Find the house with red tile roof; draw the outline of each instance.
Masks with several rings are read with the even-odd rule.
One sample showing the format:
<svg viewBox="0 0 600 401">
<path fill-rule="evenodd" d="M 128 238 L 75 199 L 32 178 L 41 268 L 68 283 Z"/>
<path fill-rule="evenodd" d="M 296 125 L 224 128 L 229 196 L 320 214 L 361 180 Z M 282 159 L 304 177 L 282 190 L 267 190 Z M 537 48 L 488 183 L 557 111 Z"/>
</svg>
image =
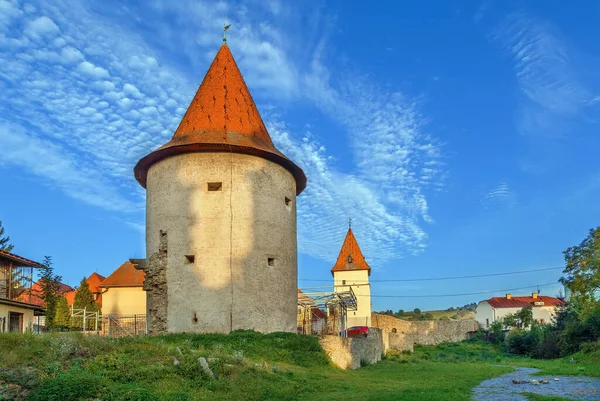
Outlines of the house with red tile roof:
<svg viewBox="0 0 600 401">
<path fill-rule="evenodd" d="M 136 269 L 134 264 L 129 261 L 126 261 L 104 280 L 100 283 L 98 287 L 102 292 L 102 312 L 103 316 L 114 315 L 146 315 L 146 294 L 143 289 L 145 274 L 143 271 Z"/>
<path fill-rule="evenodd" d="M 86 281 L 94 297 L 95 302 L 96 302 L 100 308 L 102 304 L 102 291 L 99 286 L 101 282 L 105 280 L 105 277 L 95 272 L 86 279 Z M 72 290 L 63 294 L 67 300 L 68 305 L 72 306 L 74 303 L 76 291 L 77 290 L 71 289 Z"/>
<path fill-rule="evenodd" d="M 559 306 L 567 304 L 564 299 L 546 296 L 542 296 L 535 292 L 528 296 L 514 296 L 507 294 L 503 297 L 495 297 L 479 302 L 476 311 L 476 319 L 482 329 L 488 329 L 493 322 L 498 321 L 502 321 L 505 316 L 509 314 L 513 314 L 528 306 L 532 306 L 533 316 L 534 320 L 544 323 L 550 323 L 553 316 Z"/>
</svg>

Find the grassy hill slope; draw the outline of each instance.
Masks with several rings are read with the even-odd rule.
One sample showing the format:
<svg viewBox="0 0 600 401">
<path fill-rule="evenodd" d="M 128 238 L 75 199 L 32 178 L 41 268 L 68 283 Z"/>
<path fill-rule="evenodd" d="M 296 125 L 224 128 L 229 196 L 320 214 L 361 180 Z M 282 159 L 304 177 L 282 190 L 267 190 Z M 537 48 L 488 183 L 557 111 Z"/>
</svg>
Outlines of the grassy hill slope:
<svg viewBox="0 0 600 401">
<path fill-rule="evenodd" d="M 501 349 L 487 344 L 447 344 L 434 347 L 417 347 L 415 354 L 393 354 L 380 363 L 352 371 L 344 371 L 331 366 L 316 338 L 286 333 L 260 334 L 253 332 L 243 331 L 225 335 L 210 334 L 198 335 L 185 334 L 118 339 L 79 335 L 75 333 L 39 335 L 0 334 L 0 400 L 15 400 L 73 401 L 82 400 L 132 400 L 142 401 L 175 400 L 345 400 L 468 400 L 473 387 L 483 380 L 511 370 L 498 364 L 522 364 L 544 368 L 563 374 L 589 374 L 595 369 L 600 376 L 599 364 L 588 366 L 583 356 L 575 358 L 581 361 L 576 366 L 565 361 L 534 361 L 524 358 L 507 356 Z M 209 378 L 197 361 L 201 356 L 206 358 L 217 378 Z"/>
</svg>

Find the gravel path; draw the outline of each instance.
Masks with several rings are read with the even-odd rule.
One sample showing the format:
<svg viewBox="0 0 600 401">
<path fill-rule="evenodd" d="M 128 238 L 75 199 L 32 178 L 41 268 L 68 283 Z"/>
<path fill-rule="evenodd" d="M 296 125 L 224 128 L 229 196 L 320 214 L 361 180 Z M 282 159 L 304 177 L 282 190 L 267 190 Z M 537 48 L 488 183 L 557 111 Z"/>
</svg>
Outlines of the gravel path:
<svg viewBox="0 0 600 401">
<path fill-rule="evenodd" d="M 529 376 L 539 371 L 539 369 L 517 367 L 513 367 L 516 371 L 495 378 L 484 381 L 475 388 L 472 399 L 479 401 L 527 401 L 527 398 L 519 394 L 526 392 L 534 393 L 545 396 L 557 396 L 575 400 L 600 400 L 600 379 L 585 377 L 551 376 Z M 529 382 L 535 379 L 539 384 L 533 384 Z M 522 384 L 515 384 L 512 380 L 518 380 Z M 548 380 L 548 384 L 543 384 L 541 380 Z M 556 378 L 560 379 L 558 381 L 554 380 Z"/>
</svg>

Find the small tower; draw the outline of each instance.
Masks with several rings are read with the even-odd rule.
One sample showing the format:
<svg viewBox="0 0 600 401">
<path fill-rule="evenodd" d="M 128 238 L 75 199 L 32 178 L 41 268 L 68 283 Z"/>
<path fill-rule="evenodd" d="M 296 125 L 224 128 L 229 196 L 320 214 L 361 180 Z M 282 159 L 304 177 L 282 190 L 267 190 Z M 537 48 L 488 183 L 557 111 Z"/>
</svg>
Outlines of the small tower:
<svg viewBox="0 0 600 401">
<path fill-rule="evenodd" d="M 180 124 L 169 142 L 141 159 L 134 168 L 135 178 L 147 190 L 146 209 L 146 264 L 138 267 L 147 273 L 144 285 L 147 295 L 149 330 L 151 334 L 166 332 L 227 332 L 238 329 L 252 329 L 262 332 L 295 331 L 297 308 L 297 261 L 296 198 L 306 186 L 306 177 L 300 168 L 275 148 L 228 46 L 223 43 Z"/>
<path fill-rule="evenodd" d="M 357 311 L 349 311 L 348 316 L 347 327 L 358 326 L 371 326 L 371 306 L 369 278 L 371 270 L 364 257 L 350 226 L 348 231 L 337 260 L 331 271 L 334 278 L 334 292 L 341 292 L 347 291 L 351 288 L 357 299 Z"/>
</svg>

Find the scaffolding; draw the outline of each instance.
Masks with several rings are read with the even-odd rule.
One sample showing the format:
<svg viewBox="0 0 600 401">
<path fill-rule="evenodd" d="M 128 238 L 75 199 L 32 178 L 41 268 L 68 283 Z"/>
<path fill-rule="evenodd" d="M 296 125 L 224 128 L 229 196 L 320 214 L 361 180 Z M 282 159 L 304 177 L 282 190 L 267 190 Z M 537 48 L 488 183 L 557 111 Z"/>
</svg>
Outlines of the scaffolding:
<svg viewBox="0 0 600 401">
<path fill-rule="evenodd" d="M 347 323 L 348 311 L 357 311 L 357 299 L 351 287 L 347 291 L 339 292 L 300 292 L 298 298 L 298 334 L 330 335 L 347 336 Z"/>
</svg>

